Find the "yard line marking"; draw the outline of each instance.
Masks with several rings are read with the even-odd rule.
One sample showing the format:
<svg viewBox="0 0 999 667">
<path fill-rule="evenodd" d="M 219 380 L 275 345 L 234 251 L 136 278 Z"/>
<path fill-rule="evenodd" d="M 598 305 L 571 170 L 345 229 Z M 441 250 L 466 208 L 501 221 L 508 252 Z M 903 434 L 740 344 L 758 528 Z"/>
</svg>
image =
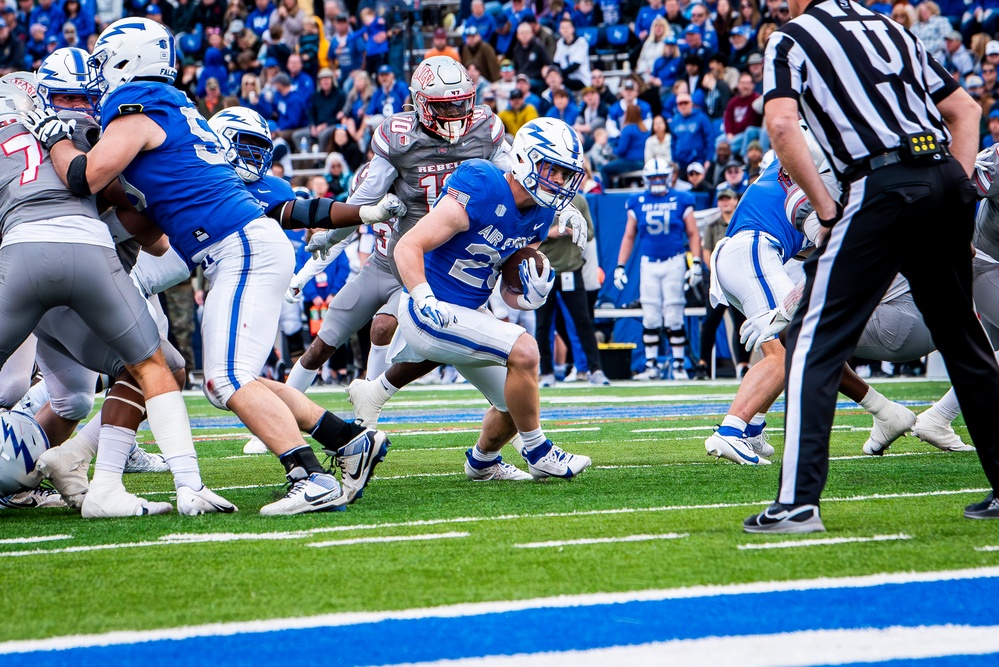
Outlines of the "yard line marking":
<svg viewBox="0 0 999 667">
<path fill-rule="evenodd" d="M 305 546 L 316 548 L 322 548 L 336 546 L 342 546 L 358 544 L 373 543 L 405 542 L 412 541 L 424 541 L 444 539 L 463 538 L 467 537 L 471 534 L 467 532 L 450 532 L 446 533 L 434 533 L 421 535 L 401 536 L 390 536 L 357 538 L 310 543 Z"/>
<path fill-rule="evenodd" d="M 72 539 L 73 535 L 61 534 L 56 535 L 23 537 L 19 538 L 10 538 L 0 539 L 0 544 L 21 544 L 34 543 L 59 540 Z"/>
<path fill-rule="evenodd" d="M 414 473 L 401 475 L 383 476 L 376 475 L 371 479 L 378 480 L 395 480 L 415 478 L 430 478 L 449 477 L 462 475 L 465 473 L 459 472 L 455 472 L 451 473 Z"/>
<path fill-rule="evenodd" d="M 999 546 L 993 545 L 986 545 L 988 546 L 976 547 L 975 550 L 981 552 L 990 552 L 999 551 Z"/>
<path fill-rule="evenodd" d="M 761 543 L 753 543 L 738 545 L 739 550 L 755 550 L 778 549 L 816 546 L 846 544 L 846 543 L 875 542 L 902 540 L 911 540 L 911 536 L 904 534 L 895 534 L 893 535 L 877 535 L 869 537 L 847 537 L 791 540 L 779 542 Z"/>
<path fill-rule="evenodd" d="M 621 593 L 599 593 L 559 596 L 511 601 L 494 601 L 392 611 L 366 612 L 345 612 L 304 617 L 225 623 L 218 623 L 143 631 L 118 631 L 101 634 L 75 635 L 36 640 L 19 640 L 0 643 L 0 655 L 8 654 L 100 646 L 125 645 L 151 641 L 235 635 L 293 629 L 340 627 L 385 621 L 436 618 L 457 618 L 536 609 L 565 608 L 635 602 L 687 599 L 793 591 L 850 589 L 909 583 L 926 583 L 999 577 L 999 566 L 946 571 L 887 573 L 837 578 L 824 578 L 717 585 L 703 585 L 669 589 L 638 590 Z M 945 640 L 932 643 L 942 646 L 963 646 L 962 642 Z M 998 634 L 990 628 L 981 628 L 993 638 Z M 772 654 L 774 643 L 767 641 L 766 650 Z"/>
<path fill-rule="evenodd" d="M 285 486 L 285 483 L 278 483 L 274 484 L 244 485 L 239 485 L 223 487 L 214 487 L 213 491 L 221 491 L 240 490 L 257 489 L 272 488 Z M 170 490 L 168 491 L 148 491 L 142 492 L 142 496 L 155 495 L 175 495 L 177 490 Z"/>
<path fill-rule="evenodd" d="M 665 534 L 640 534 L 621 537 L 601 538 L 585 538 L 570 540 L 539 542 L 514 544 L 513 548 L 530 549 L 583 545 L 630 542 L 638 542 L 660 540 L 671 540 L 689 537 L 689 533 L 667 533 Z"/>
<path fill-rule="evenodd" d="M 661 427 L 631 430 L 630 433 L 652 433 L 659 432 L 682 431 L 693 431 L 706 430 L 713 431 L 715 425 L 706 425 L 702 426 L 672 427 Z M 846 425 L 835 425 L 831 427 L 834 430 L 843 430 L 855 428 L 860 428 Z M 870 430 L 868 429 L 860 429 L 863 430 Z"/>
</svg>

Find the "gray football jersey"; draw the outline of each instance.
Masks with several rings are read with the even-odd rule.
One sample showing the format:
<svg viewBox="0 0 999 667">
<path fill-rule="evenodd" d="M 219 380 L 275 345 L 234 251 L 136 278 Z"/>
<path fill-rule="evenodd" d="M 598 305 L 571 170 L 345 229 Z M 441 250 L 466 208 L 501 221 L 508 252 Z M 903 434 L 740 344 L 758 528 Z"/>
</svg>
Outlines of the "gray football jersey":
<svg viewBox="0 0 999 667">
<path fill-rule="evenodd" d="M 373 152 L 391 163 L 397 174 L 392 190 L 407 204 L 408 213 L 397 222 L 393 236 L 397 238 L 413 227 L 430 210 L 443 188 L 444 180 L 465 160 L 477 158 L 491 160 L 496 152 L 503 146 L 505 131 L 502 121 L 484 104 L 474 108 L 468 131 L 458 142 L 451 144 L 441 138 L 424 131 L 414 112 L 397 113 L 383 121 L 375 131 L 371 143 Z"/>
<path fill-rule="evenodd" d="M 973 180 L 979 196 L 984 198 L 978 208 L 976 219 L 976 227 L 973 238 L 973 245 L 993 259 L 999 260 L 999 143 L 980 152 L 976 159 L 974 176 Z"/>
<path fill-rule="evenodd" d="M 63 216 L 76 215 L 98 218 L 94 197 L 82 198 L 72 194 L 56 173 L 49 155 L 19 121 L 0 127 L 0 186 L 0 236 L 7 234 L 15 227 L 21 224 Z"/>
</svg>

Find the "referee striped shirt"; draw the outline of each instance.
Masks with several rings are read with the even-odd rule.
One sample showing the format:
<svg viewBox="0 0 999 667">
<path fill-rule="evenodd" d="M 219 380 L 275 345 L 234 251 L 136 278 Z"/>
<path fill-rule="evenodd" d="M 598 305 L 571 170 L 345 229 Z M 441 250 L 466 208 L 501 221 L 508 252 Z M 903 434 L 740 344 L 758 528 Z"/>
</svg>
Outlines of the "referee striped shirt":
<svg viewBox="0 0 999 667">
<path fill-rule="evenodd" d="M 927 53 L 921 41 L 899 24 L 850 0 L 826 0 L 810 4 L 804 13 L 776 31 L 767 43 L 763 84 L 765 101 L 786 97 L 798 100 L 802 116 L 840 175 L 867 157 L 898 148 L 907 135 L 931 131 L 945 144 L 951 138 L 935 105 L 958 89 L 958 84 L 935 59 Z"/>
</svg>

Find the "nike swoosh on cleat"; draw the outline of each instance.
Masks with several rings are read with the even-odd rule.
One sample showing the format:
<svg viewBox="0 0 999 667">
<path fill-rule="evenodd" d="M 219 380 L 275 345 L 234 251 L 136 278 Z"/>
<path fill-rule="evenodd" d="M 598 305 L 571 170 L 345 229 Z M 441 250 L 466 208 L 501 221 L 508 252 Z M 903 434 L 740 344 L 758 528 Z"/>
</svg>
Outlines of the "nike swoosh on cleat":
<svg viewBox="0 0 999 667">
<path fill-rule="evenodd" d="M 744 454 L 734 447 L 731 447 L 734 452 L 742 458 L 747 461 L 754 463 L 759 463 L 759 457 L 755 455 L 751 457 Z"/>
<path fill-rule="evenodd" d="M 323 499 L 330 495 L 332 492 L 332 490 L 328 490 L 323 493 L 316 496 L 311 496 L 307 493 L 304 493 L 304 500 L 310 504 Z"/>
</svg>

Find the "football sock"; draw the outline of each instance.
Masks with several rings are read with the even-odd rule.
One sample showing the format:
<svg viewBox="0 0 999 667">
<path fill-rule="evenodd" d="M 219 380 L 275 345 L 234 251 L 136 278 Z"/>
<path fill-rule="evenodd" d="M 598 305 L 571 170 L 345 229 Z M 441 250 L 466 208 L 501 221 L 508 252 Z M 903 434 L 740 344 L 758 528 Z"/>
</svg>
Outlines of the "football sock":
<svg viewBox="0 0 999 667">
<path fill-rule="evenodd" d="M 307 445 L 302 445 L 279 456 L 281 462 L 290 477 L 295 469 L 302 469 L 307 475 L 315 473 L 325 473 L 326 471 L 319 462 L 313 450 Z"/>
<path fill-rule="evenodd" d="M 743 437 L 745 433 L 747 425 L 745 421 L 733 415 L 726 415 L 721 425 L 718 430 L 718 434 L 725 436 Z"/>
<path fill-rule="evenodd" d="M 364 427 L 354 422 L 347 422 L 326 410 L 310 432 L 311 436 L 327 450 L 334 451 L 338 449 L 366 430 Z"/>
<path fill-rule="evenodd" d="M 306 369 L 298 360 L 294 365 L 289 373 L 286 382 L 287 386 L 291 387 L 303 393 L 304 393 L 310 388 L 316 377 L 319 371 Z"/>
<path fill-rule="evenodd" d="M 766 424 L 765 419 L 765 414 L 757 413 L 746 427 L 744 432 L 747 437 L 755 437 L 761 434 Z"/>
<path fill-rule="evenodd" d="M 658 329 L 645 328 L 643 331 L 643 341 L 647 366 L 653 366 L 657 363 L 660 338 Z"/>
<path fill-rule="evenodd" d="M 92 460 L 97 452 L 101 426 L 101 419 L 99 414 L 84 425 L 84 427 L 75 434 L 76 435 L 61 446 L 63 447 L 72 447 L 75 449 L 79 448 L 79 451 Z"/>
<path fill-rule="evenodd" d="M 384 396 L 386 401 L 394 395 L 399 389 L 392 385 L 393 384 L 386 379 L 384 372 L 374 380 L 376 386 L 376 390 L 379 394 Z"/>
<path fill-rule="evenodd" d="M 135 438 L 135 431 L 127 428 L 109 425 L 103 425 L 100 430 L 100 443 L 97 453 L 93 483 L 97 485 L 108 484 L 121 485 L 121 479 L 128 456 Z"/>
<path fill-rule="evenodd" d="M 378 378 L 387 370 L 390 365 L 387 358 L 387 352 L 390 345 L 377 345 L 371 344 L 367 362 L 366 378 L 370 380 Z"/>
<path fill-rule="evenodd" d="M 933 408 L 937 414 L 948 422 L 952 422 L 960 414 L 960 407 L 957 400 L 955 391 L 952 387 L 940 400 L 933 405 Z"/>
<path fill-rule="evenodd" d="M 180 391 L 174 391 L 146 399 L 147 420 L 157 444 L 167 462 L 174 477 L 175 487 L 187 486 L 197 491 L 203 487 L 193 442 L 187 410 Z"/>
<path fill-rule="evenodd" d="M 546 442 L 546 438 L 541 428 L 527 432 L 519 432 L 523 443 L 523 452 L 529 452 L 539 446 L 544 444 Z"/>
<path fill-rule="evenodd" d="M 472 449 L 472 458 L 478 461 L 487 463 L 495 461 L 500 455 L 500 451 L 490 452 L 483 452 L 477 443 Z"/>
<path fill-rule="evenodd" d="M 878 417 L 880 412 L 884 410 L 889 405 L 889 401 L 874 388 L 870 387 L 864 397 L 858 404 L 872 415 Z"/>
</svg>

